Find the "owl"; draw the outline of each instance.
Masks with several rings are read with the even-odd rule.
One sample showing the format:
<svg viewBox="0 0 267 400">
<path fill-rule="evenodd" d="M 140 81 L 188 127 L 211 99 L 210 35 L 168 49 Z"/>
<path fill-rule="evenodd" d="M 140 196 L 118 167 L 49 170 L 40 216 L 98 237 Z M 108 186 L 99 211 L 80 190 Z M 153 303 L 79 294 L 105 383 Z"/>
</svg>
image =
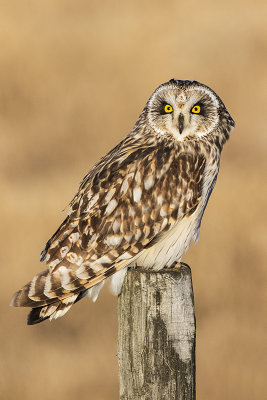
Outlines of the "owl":
<svg viewBox="0 0 267 400">
<path fill-rule="evenodd" d="M 90 170 L 81 183 L 77 193 L 71 202 L 67 216 L 56 232 L 48 241 L 41 254 L 41 261 L 46 263 L 47 269 L 37 275 L 13 296 L 11 305 L 29 307 L 33 308 L 28 317 L 28 324 L 35 324 L 47 319 L 55 319 L 64 315 L 74 303 L 86 296 L 96 300 L 105 280 L 109 278 L 113 292 L 119 295 L 127 269 L 140 267 L 144 269 L 157 271 L 170 267 L 181 260 L 183 254 L 188 248 L 192 239 L 197 242 L 203 214 L 216 181 L 219 168 L 221 151 L 235 123 L 218 95 L 207 86 L 196 81 L 171 80 L 166 83 L 161 84 L 150 97 L 131 132 L 113 149 L 108 153 Z"/>
</svg>

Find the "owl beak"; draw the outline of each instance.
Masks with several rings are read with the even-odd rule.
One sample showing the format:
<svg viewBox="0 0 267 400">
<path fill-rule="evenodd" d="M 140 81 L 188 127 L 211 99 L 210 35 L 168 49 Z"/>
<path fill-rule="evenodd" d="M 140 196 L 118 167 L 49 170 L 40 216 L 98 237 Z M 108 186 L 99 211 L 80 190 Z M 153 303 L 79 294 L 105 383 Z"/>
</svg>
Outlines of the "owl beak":
<svg viewBox="0 0 267 400">
<path fill-rule="evenodd" d="M 180 113 L 179 115 L 178 122 L 178 126 L 180 134 L 182 134 L 184 127 L 184 118 L 183 114 Z"/>
</svg>

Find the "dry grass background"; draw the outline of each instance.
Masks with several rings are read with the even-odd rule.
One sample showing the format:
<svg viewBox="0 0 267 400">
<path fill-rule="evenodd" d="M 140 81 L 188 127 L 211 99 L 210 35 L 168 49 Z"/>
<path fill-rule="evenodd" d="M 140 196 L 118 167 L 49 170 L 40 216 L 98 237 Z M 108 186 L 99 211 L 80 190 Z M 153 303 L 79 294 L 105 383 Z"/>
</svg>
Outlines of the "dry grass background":
<svg viewBox="0 0 267 400">
<path fill-rule="evenodd" d="M 183 259 L 192 266 L 197 318 L 197 391 L 199 400 L 214 399 L 262 400 L 266 395 L 266 368 L 264 352 L 266 348 L 266 328 L 264 310 L 266 279 L 264 264 L 266 257 L 266 173 L 267 45 L 266 2 L 258 0 L 192 1 L 118 1 L 48 0 L 44 2 L 12 0 L 0 2 L 0 117 L 1 139 L 0 159 L 1 189 L 1 236 L 0 347 L 0 398 L 5 400 L 22 399 L 75 399 L 112 400 L 118 398 L 116 346 L 117 337 L 116 300 L 106 288 L 95 305 L 86 299 L 79 303 L 63 318 L 56 322 L 27 327 L 25 323 L 26 310 L 10 309 L 8 305 L 11 295 L 43 267 L 38 263 L 40 250 L 65 216 L 61 212 L 76 191 L 79 182 L 88 169 L 132 128 L 148 97 L 159 84 L 173 77 L 198 80 L 211 86 L 222 98 L 235 120 L 237 126 L 223 152 L 219 179 L 204 217 L 199 244 L 191 248 Z"/>
</svg>

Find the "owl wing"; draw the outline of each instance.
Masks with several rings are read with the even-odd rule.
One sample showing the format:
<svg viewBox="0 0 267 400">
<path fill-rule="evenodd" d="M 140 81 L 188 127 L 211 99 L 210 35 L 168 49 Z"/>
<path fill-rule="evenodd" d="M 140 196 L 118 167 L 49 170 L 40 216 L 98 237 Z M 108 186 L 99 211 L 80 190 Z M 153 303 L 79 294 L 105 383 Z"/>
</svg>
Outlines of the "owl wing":
<svg viewBox="0 0 267 400">
<path fill-rule="evenodd" d="M 125 146 L 116 148 L 116 157 L 111 153 L 99 162 L 84 179 L 77 194 L 71 203 L 71 208 L 68 216 L 46 245 L 42 253 L 41 259 L 46 261 L 48 269 L 35 276 L 32 280 L 13 296 L 12 305 L 34 307 L 32 319 L 29 323 L 36 323 L 44 319 L 63 315 L 70 307 L 87 290 L 130 263 L 148 246 L 181 219 L 192 214 L 200 202 L 205 163 L 205 156 L 186 153 L 177 154 L 177 148 L 171 146 L 167 149 L 156 147 Z"/>
</svg>

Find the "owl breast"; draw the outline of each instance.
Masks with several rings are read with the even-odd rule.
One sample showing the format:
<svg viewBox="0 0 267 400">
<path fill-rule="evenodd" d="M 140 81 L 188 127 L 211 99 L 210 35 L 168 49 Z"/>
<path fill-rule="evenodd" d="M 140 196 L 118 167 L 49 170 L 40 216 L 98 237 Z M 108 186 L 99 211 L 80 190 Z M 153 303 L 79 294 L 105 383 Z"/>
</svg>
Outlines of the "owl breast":
<svg viewBox="0 0 267 400">
<path fill-rule="evenodd" d="M 219 156 L 212 154 L 207 163 L 205 168 L 203 181 L 201 201 L 195 211 L 189 216 L 185 215 L 182 219 L 178 220 L 176 223 L 168 232 L 164 233 L 156 243 L 150 247 L 142 251 L 135 261 L 135 265 L 139 266 L 146 269 L 160 270 L 165 267 L 170 267 L 175 262 L 181 260 L 184 252 L 188 249 L 193 238 L 197 242 L 202 217 L 212 190 L 215 184 L 219 166 Z"/>
<path fill-rule="evenodd" d="M 136 264 L 141 267 L 147 269 L 160 270 L 165 267 L 169 267 L 176 261 L 180 261 L 183 254 L 188 248 L 198 225 L 198 218 L 199 212 L 197 209 L 191 216 L 185 217 L 180 221 L 176 223 L 174 227 L 162 236 L 161 236 L 159 241 L 152 246 L 144 250 L 136 260 Z"/>
</svg>

